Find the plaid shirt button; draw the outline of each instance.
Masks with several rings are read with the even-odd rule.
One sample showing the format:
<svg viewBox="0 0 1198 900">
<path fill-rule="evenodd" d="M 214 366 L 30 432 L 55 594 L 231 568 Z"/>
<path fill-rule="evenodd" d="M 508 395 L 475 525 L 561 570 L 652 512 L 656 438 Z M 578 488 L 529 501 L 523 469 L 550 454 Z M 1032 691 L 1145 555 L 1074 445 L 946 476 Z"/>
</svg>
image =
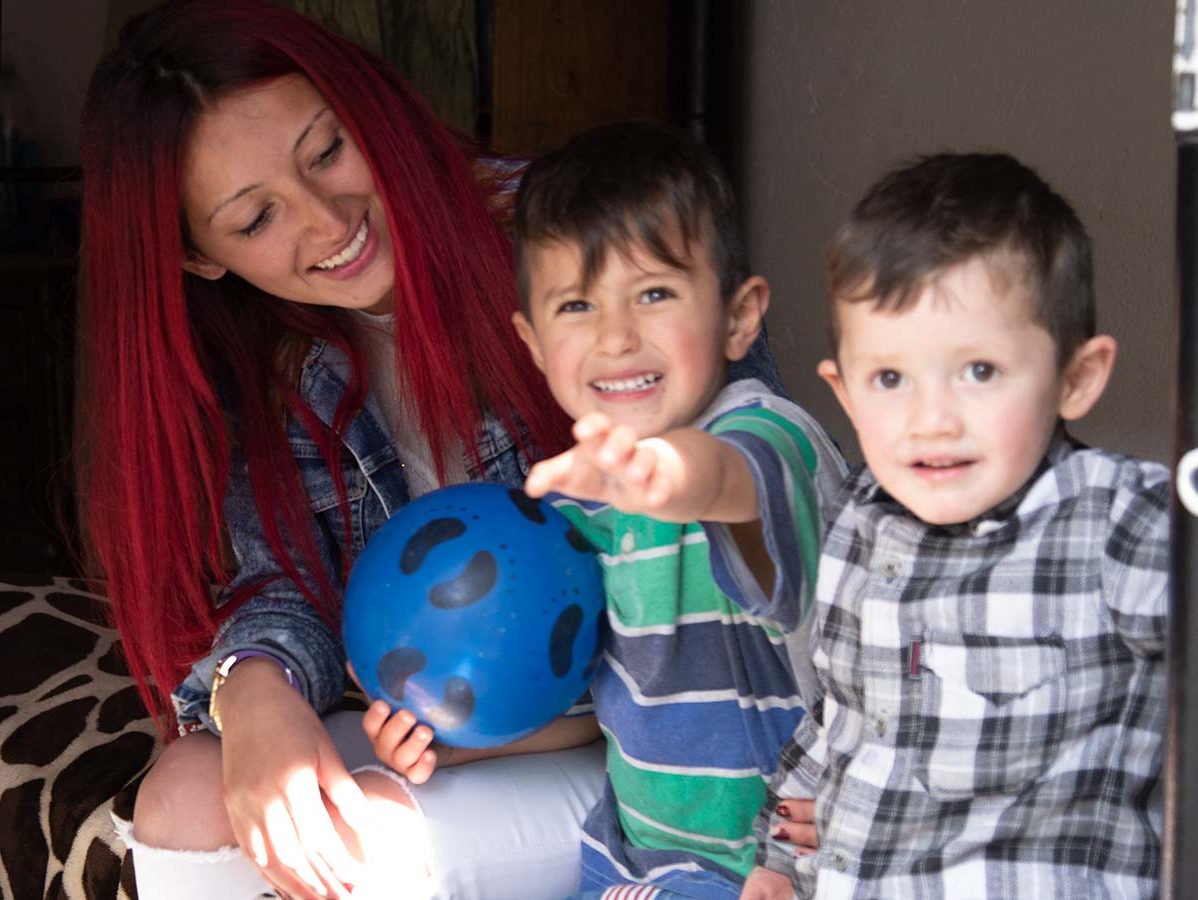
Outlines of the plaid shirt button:
<svg viewBox="0 0 1198 900">
<path fill-rule="evenodd" d="M 886 716 L 880 714 L 875 716 L 873 722 L 876 733 L 878 737 L 884 737 L 888 727 L 888 720 Z"/>
<path fill-rule="evenodd" d="M 849 864 L 849 860 L 847 855 L 844 851 L 838 850 L 833 853 L 833 864 L 837 871 L 842 872 L 846 871 Z"/>
</svg>

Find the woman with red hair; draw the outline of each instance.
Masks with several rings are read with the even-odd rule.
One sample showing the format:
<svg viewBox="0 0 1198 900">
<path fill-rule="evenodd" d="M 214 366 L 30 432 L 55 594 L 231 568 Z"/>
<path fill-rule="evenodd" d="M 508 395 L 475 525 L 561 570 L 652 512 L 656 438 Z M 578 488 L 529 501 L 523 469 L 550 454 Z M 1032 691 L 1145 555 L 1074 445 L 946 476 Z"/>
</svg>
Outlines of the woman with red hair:
<svg viewBox="0 0 1198 900">
<path fill-rule="evenodd" d="M 257 0 L 180 0 L 132 21 L 92 79 L 83 120 L 85 271 L 80 320 L 79 489 L 88 547 L 106 581 L 131 671 L 152 714 L 179 731 L 141 785 L 132 824 L 122 823 L 143 900 L 258 896 L 272 887 L 285 896 L 405 896 L 557 898 L 570 893 L 577 878 L 579 823 L 602 789 L 602 757 L 592 716 L 565 717 L 516 744 L 488 751 L 447 751 L 407 712 L 332 713 L 345 689 L 344 650 L 338 634 L 342 583 L 369 536 L 408 499 L 442 485 L 480 478 L 522 485 L 529 461 L 567 446 L 568 424 L 509 326 L 517 299 L 510 244 L 491 216 L 488 196 L 462 149 L 395 72 L 357 47 L 294 13 Z M 759 352 L 746 372 L 777 383 L 771 359 Z"/>
<path fill-rule="evenodd" d="M 81 314 L 80 495 L 89 547 L 107 583 L 129 664 L 151 712 L 180 730 L 143 782 L 127 837 L 143 899 L 258 895 L 272 887 L 289 896 L 341 896 L 386 873 L 388 897 L 440 890 L 444 896 L 564 896 L 576 878 L 578 823 L 601 788 L 602 764 L 592 717 L 567 718 L 481 762 L 467 750 L 440 765 L 471 763 L 425 784 L 443 751 L 408 714 L 379 709 L 321 719 L 345 692 L 344 653 L 338 634 L 340 585 L 365 541 L 400 504 L 442 484 L 482 478 L 521 485 L 529 458 L 565 446 L 568 426 L 509 328 L 517 302 L 510 245 L 488 212 L 487 197 L 458 144 L 394 72 L 355 46 L 290 11 L 248 0 L 192 0 L 166 5 L 131 23 L 92 79 L 83 121 L 85 276 Z M 408 779 L 370 766 L 377 754 Z M 515 865 L 537 880 L 503 881 Z"/>
</svg>

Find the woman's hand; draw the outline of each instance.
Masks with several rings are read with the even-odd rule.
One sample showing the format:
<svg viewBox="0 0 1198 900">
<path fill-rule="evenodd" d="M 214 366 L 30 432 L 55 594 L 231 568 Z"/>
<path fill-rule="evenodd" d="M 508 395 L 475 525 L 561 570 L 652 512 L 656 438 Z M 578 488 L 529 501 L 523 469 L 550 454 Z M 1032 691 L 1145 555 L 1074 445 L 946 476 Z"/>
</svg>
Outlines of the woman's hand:
<svg viewBox="0 0 1198 900">
<path fill-rule="evenodd" d="M 771 830 L 771 838 L 795 845 L 797 854 L 803 855 L 815 852 L 819 846 L 815 823 L 814 800 L 786 798 L 779 801 L 775 813 L 785 821 L 779 824 L 775 824 Z"/>
<path fill-rule="evenodd" d="M 364 833 L 370 816 L 362 790 L 346 770 L 325 728 L 307 702 L 287 683 L 278 667 L 268 660 L 248 660 L 234 668 L 218 697 L 222 723 L 222 750 L 225 802 L 230 822 L 239 845 L 272 885 L 290 897 L 348 897 L 351 886 L 358 880 L 359 865 L 336 830 L 326 802 L 333 806 L 353 834 Z"/>
<path fill-rule="evenodd" d="M 740 900 L 790 900 L 794 894 L 791 881 L 786 875 L 759 866 L 754 868 L 746 879 L 740 895 Z"/>
<path fill-rule="evenodd" d="M 430 778 L 438 763 L 437 753 L 431 748 L 433 737 L 432 729 L 425 725 L 417 724 L 416 716 L 405 708 L 393 713 L 386 701 L 378 700 L 372 703 L 363 716 L 362 726 L 374 749 L 379 760 L 415 784 L 422 784 Z"/>
</svg>

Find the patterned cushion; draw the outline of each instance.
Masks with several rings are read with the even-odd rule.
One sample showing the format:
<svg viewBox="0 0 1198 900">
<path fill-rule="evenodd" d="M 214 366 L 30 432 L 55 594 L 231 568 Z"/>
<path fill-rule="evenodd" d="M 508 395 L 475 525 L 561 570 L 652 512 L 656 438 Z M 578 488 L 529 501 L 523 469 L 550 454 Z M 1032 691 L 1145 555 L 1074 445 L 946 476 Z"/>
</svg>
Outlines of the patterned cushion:
<svg viewBox="0 0 1198 900">
<path fill-rule="evenodd" d="M 73 579 L 0 575 L 0 896 L 19 898 L 128 900 L 136 896 L 124 847 L 116 841 L 110 812 L 130 819 L 137 784 L 159 748 L 158 738 L 124 665 L 115 631 L 108 625 L 105 599 L 85 583 Z"/>
</svg>

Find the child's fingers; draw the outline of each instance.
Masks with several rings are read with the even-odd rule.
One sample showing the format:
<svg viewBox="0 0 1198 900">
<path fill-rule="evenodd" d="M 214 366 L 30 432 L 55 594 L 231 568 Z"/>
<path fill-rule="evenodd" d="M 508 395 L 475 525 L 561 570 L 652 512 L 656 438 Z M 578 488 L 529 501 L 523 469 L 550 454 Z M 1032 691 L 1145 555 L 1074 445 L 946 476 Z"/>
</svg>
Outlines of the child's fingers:
<svg viewBox="0 0 1198 900">
<path fill-rule="evenodd" d="M 572 434 L 578 442 L 586 442 L 609 430 L 611 426 L 610 421 L 606 415 L 598 412 L 591 412 L 576 420 L 572 428 Z"/>
<path fill-rule="evenodd" d="M 376 740 L 381 730 L 391 716 L 392 710 L 386 702 L 381 700 L 376 700 L 371 704 L 363 715 L 362 726 L 367 736 L 373 744 Z"/>
<path fill-rule="evenodd" d="M 629 465 L 633 458 L 637 448 L 637 438 L 635 432 L 629 426 L 617 426 L 608 431 L 602 441 L 598 443 L 595 456 L 597 464 L 606 470 L 610 471 Z"/>
<path fill-rule="evenodd" d="M 437 757 L 435 751 L 430 748 L 423 751 L 416 761 L 405 770 L 401 770 L 406 777 L 414 784 L 422 784 L 428 781 L 437 765 Z"/>
<path fill-rule="evenodd" d="M 533 466 L 530 470 L 524 485 L 525 493 L 532 497 L 538 497 L 557 489 L 566 482 L 575 463 L 575 450 L 569 450 L 561 454 L 540 462 Z"/>
</svg>

